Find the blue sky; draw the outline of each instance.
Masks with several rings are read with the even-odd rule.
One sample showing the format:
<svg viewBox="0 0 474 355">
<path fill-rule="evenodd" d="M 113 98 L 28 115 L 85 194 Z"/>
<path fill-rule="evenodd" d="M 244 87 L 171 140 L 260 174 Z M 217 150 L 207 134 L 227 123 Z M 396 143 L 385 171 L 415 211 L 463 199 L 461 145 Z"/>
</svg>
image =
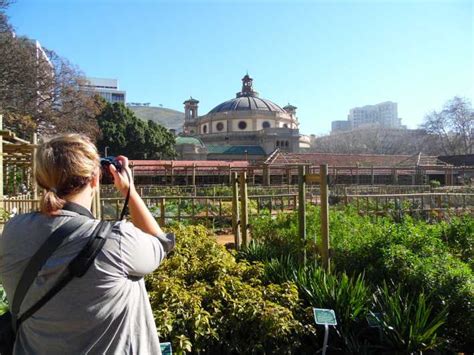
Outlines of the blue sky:
<svg viewBox="0 0 474 355">
<path fill-rule="evenodd" d="M 424 115 L 434 109 L 439 109 L 448 100 L 456 95 L 474 99 L 474 13 L 472 1 L 245 1 L 228 1 L 76 0 L 16 0 L 9 10 L 11 21 L 18 34 L 33 38 L 67 58 L 89 76 L 117 78 L 129 102 L 147 102 L 182 111 L 182 102 L 191 95 L 200 100 L 199 114 L 206 113 L 218 104 L 235 96 L 241 85 L 241 79 L 247 70 L 254 79 L 254 87 L 263 96 L 282 106 L 289 102 L 297 107 L 302 132 L 320 134 L 330 132 L 330 121 L 345 119 L 350 108 L 390 100 L 398 103 L 399 115 L 411 129 L 422 123 Z"/>
</svg>

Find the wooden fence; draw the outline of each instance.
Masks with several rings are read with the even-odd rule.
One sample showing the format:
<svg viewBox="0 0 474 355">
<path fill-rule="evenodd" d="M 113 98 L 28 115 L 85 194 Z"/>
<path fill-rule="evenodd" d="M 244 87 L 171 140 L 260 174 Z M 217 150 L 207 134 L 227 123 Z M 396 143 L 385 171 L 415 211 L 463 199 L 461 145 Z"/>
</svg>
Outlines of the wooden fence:
<svg viewBox="0 0 474 355">
<path fill-rule="evenodd" d="M 162 226 L 171 221 L 181 221 L 190 220 L 195 221 L 207 219 L 210 220 L 214 219 L 231 221 L 232 215 L 232 208 L 233 196 L 147 196 L 142 198 L 146 205 L 159 220 Z M 292 211 L 297 209 L 297 193 L 292 193 L 288 194 L 260 195 L 254 195 L 248 196 L 249 216 L 259 215 L 264 209 L 273 215 L 279 212 Z M 123 206 L 124 198 L 112 197 L 101 198 L 101 204 L 102 218 L 110 220 L 118 219 Z M 313 195 L 313 203 L 317 202 Z"/>
<path fill-rule="evenodd" d="M 413 194 L 386 194 L 374 195 L 346 195 L 343 199 L 345 205 L 354 205 L 359 212 L 365 214 L 385 214 L 394 211 L 399 211 L 413 214 L 417 213 L 438 212 L 451 212 L 474 213 L 474 193 L 417 193 Z"/>
</svg>

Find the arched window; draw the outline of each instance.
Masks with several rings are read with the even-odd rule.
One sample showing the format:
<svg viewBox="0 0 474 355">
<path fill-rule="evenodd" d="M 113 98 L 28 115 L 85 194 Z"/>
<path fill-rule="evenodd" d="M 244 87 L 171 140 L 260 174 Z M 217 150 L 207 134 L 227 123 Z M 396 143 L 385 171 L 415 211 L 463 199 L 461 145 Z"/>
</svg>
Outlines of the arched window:
<svg viewBox="0 0 474 355">
<path fill-rule="evenodd" d="M 285 143 L 286 148 L 287 147 L 289 147 L 289 143 L 287 140 Z"/>
<path fill-rule="evenodd" d="M 278 141 L 276 141 L 276 146 L 279 147 L 280 146 L 280 142 Z"/>
<path fill-rule="evenodd" d="M 204 125 L 202 128 L 203 133 L 207 133 L 207 125 Z"/>
<path fill-rule="evenodd" d="M 244 121 L 240 121 L 238 124 L 238 128 L 241 130 L 245 130 L 247 127 L 247 123 Z"/>
<path fill-rule="evenodd" d="M 288 128 L 288 124 L 285 123 L 283 126 L 284 128 Z"/>
<path fill-rule="evenodd" d="M 264 129 L 272 127 L 271 126 L 270 122 L 266 121 L 265 120 L 262 124 L 262 128 Z"/>
</svg>

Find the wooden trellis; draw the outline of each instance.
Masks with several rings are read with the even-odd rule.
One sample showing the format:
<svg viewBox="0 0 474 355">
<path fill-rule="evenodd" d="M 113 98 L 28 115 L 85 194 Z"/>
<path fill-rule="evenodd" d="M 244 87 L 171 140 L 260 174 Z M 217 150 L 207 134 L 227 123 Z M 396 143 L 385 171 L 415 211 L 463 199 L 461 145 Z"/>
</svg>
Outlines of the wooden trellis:
<svg viewBox="0 0 474 355">
<path fill-rule="evenodd" d="M 12 131 L 3 129 L 3 116 L 0 114 L 0 187 L 1 199 L 4 200 L 5 187 L 8 187 L 9 194 L 22 194 L 21 186 L 23 183 L 30 193 L 29 199 L 37 200 L 38 189 L 34 177 L 35 160 L 34 157 L 37 146 L 37 137 L 35 133 L 32 142 L 19 138 Z M 16 178 L 21 175 L 21 182 Z"/>
</svg>

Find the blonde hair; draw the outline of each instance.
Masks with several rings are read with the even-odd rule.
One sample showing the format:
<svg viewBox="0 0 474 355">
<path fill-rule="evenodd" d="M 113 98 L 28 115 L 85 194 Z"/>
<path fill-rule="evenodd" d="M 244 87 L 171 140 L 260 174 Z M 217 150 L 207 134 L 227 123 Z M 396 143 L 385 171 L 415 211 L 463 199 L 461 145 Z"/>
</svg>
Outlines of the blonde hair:
<svg viewBox="0 0 474 355">
<path fill-rule="evenodd" d="M 45 189 L 41 202 L 41 212 L 49 214 L 63 208 L 66 201 L 64 197 L 78 192 L 84 188 L 94 177 L 100 164 L 100 159 L 95 145 L 85 136 L 77 134 L 65 134 L 54 138 L 44 143 L 39 146 L 36 155 L 36 162 L 35 174 L 36 180 L 39 186 Z"/>
</svg>

